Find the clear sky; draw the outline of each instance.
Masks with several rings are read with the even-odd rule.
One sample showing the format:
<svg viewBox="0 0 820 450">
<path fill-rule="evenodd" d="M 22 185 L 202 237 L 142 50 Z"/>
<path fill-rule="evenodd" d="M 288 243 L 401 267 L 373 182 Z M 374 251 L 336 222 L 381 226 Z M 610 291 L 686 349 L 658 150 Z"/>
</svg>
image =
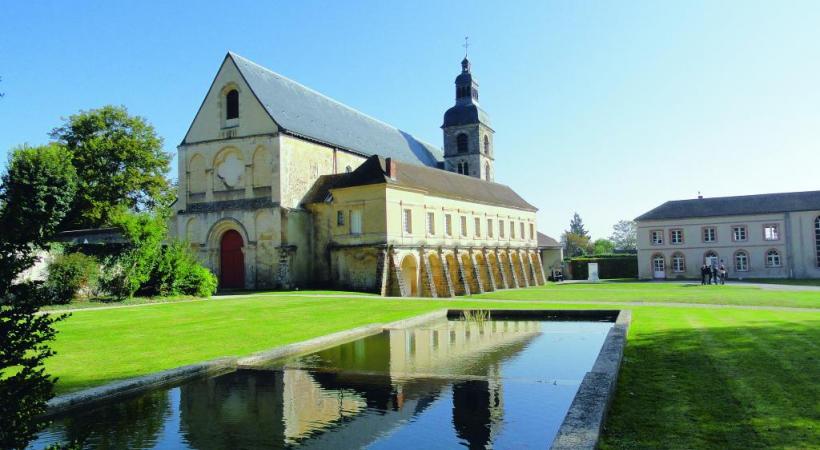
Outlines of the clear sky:
<svg viewBox="0 0 820 450">
<path fill-rule="evenodd" d="M 21 143 L 47 143 L 49 130 L 71 113 L 108 104 L 123 104 L 155 125 L 169 152 L 175 152 L 227 50 L 231 50 L 340 101 L 440 146 L 442 114 L 454 101 L 453 78 L 459 73 L 464 35 L 470 35 L 470 58 L 480 86 L 481 104 L 490 115 L 495 129 L 496 180 L 511 186 L 539 209 L 539 229 L 557 237 L 567 226 L 573 212 L 577 210 L 595 237 L 607 237 L 616 220 L 634 217 L 669 199 L 746 194 L 820 189 L 820 2 L 686 1 L 602 1 L 526 1 L 378 1 L 366 2 L 306 1 L 208 2 L 66 1 L 9 2 L 4 5 L 0 39 L 0 153 Z"/>
</svg>

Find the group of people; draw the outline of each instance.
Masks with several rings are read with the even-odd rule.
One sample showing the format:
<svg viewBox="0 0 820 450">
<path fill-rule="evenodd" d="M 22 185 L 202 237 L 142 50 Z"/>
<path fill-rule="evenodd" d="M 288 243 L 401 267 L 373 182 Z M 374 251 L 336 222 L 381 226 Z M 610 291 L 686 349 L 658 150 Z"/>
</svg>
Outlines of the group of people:
<svg viewBox="0 0 820 450">
<path fill-rule="evenodd" d="M 713 260 L 711 264 L 704 263 L 701 268 L 702 281 L 702 285 L 713 284 L 724 284 L 727 277 L 727 270 L 722 260 L 718 266 Z"/>
</svg>

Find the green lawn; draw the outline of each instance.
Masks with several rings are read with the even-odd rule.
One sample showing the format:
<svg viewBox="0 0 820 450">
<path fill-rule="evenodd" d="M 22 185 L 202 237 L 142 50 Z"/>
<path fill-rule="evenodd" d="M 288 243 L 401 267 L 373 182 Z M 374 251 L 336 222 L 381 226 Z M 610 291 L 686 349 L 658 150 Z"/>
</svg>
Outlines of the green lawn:
<svg viewBox="0 0 820 450">
<path fill-rule="evenodd" d="M 443 307 L 561 308 L 617 308 L 618 302 L 695 303 L 771 306 L 779 308 L 757 309 L 632 305 L 633 320 L 617 393 L 603 439 L 602 448 L 810 448 L 820 442 L 820 386 L 816 381 L 820 368 L 820 311 L 788 310 L 783 307 L 820 308 L 820 292 L 766 291 L 748 287 L 634 283 L 608 283 L 597 285 L 561 285 L 492 293 L 471 298 L 448 301 L 365 298 L 315 298 L 269 294 L 246 297 L 99 310 L 79 310 L 59 325 L 60 332 L 54 346 L 59 354 L 48 361 L 48 371 L 60 377 L 57 390 L 64 392 L 223 356 L 242 355 L 368 323 L 392 321 Z M 522 302 L 497 302 L 486 298 L 500 298 Z"/>
</svg>

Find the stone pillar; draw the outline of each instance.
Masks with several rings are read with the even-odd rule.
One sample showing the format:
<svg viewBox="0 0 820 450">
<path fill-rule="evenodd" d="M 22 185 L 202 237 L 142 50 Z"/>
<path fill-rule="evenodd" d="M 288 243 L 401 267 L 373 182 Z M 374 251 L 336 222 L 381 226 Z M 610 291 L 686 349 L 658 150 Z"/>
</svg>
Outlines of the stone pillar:
<svg viewBox="0 0 820 450">
<path fill-rule="evenodd" d="M 501 283 L 504 289 L 508 289 L 510 287 L 502 262 L 500 258 L 499 249 L 495 247 L 494 256 L 496 261 L 496 265 L 499 269 L 501 279 Z"/>
<path fill-rule="evenodd" d="M 405 285 L 403 277 L 401 273 L 401 268 L 399 263 L 396 258 L 396 253 L 394 249 L 391 253 L 392 266 L 391 268 L 395 277 L 395 281 L 398 288 L 398 292 L 401 297 L 410 297 L 410 292 L 409 287 Z"/>
<path fill-rule="evenodd" d="M 248 242 L 245 246 L 244 250 L 245 280 L 245 289 L 254 289 L 256 286 L 256 246 L 255 242 Z"/>
<path fill-rule="evenodd" d="M 544 273 L 543 268 L 540 263 L 540 258 L 537 250 L 530 252 L 530 256 L 533 266 L 533 270 L 535 273 L 535 275 L 539 282 L 537 283 L 540 285 L 546 285 L 546 278 Z"/>
<path fill-rule="evenodd" d="M 484 293 L 485 291 L 482 281 L 481 270 L 477 263 L 475 256 L 475 249 L 468 249 L 473 268 L 473 274 L 476 280 L 478 288 L 479 293 Z"/>
<path fill-rule="evenodd" d="M 390 269 L 389 271 L 390 265 L 388 254 L 388 250 L 384 249 L 379 252 L 378 256 L 376 272 L 377 276 L 379 293 L 382 296 L 386 296 L 389 294 L 388 289 L 388 284 Z"/>
<path fill-rule="evenodd" d="M 421 283 L 420 290 L 420 295 L 423 296 L 429 295 L 430 297 L 437 298 L 437 289 L 429 263 L 426 257 L 424 247 L 420 247 L 418 251 L 419 257 L 420 283 Z"/>
<path fill-rule="evenodd" d="M 516 250 L 519 257 L 519 264 L 521 267 L 522 273 L 524 280 L 523 279 L 524 286 L 528 287 L 528 286 L 532 285 L 530 283 L 528 270 L 523 258 L 520 250 Z"/>
<path fill-rule="evenodd" d="M 451 279 L 448 262 L 443 254 L 441 247 L 439 247 L 437 251 L 439 259 L 441 263 L 448 291 L 447 293 L 442 293 L 450 297 L 455 297 L 455 292 L 452 279 Z"/>
<path fill-rule="evenodd" d="M 291 289 L 290 264 L 291 256 L 292 252 L 292 248 L 285 245 L 279 246 L 279 261 L 277 270 L 276 281 L 277 285 L 282 289 Z"/>
<path fill-rule="evenodd" d="M 459 252 L 457 248 L 454 249 L 454 254 L 458 269 L 459 277 L 459 281 L 462 285 L 464 289 L 465 294 L 463 295 L 467 296 L 471 294 L 470 287 L 466 277 L 466 273 L 464 269 L 463 264 Z"/>
<path fill-rule="evenodd" d="M 205 202 L 209 202 L 213 201 L 214 195 L 214 168 L 210 168 L 205 170 L 206 176 L 206 185 Z"/>
<path fill-rule="evenodd" d="M 486 247 L 481 249 L 482 254 L 486 267 L 486 271 L 491 291 L 497 290 L 497 285 L 490 261 L 488 255 Z"/>
<path fill-rule="evenodd" d="M 253 168 L 252 164 L 246 164 L 244 173 L 245 189 L 245 198 L 253 198 L 253 181 L 252 177 L 253 173 Z"/>
</svg>

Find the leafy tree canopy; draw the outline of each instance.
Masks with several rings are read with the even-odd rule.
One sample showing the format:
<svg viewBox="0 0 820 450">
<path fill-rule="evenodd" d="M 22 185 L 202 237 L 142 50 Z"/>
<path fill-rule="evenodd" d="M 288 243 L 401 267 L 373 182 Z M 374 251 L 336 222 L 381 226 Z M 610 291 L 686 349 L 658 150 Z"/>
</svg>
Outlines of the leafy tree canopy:
<svg viewBox="0 0 820 450">
<path fill-rule="evenodd" d="M 621 250 L 633 250 L 637 249 L 637 231 L 635 222 L 628 220 L 621 220 L 613 226 L 613 232 L 609 239 L 614 243 L 616 249 Z"/>
<path fill-rule="evenodd" d="M 592 244 L 594 250 L 594 254 L 597 255 L 612 254 L 615 248 L 615 247 L 612 241 L 604 238 L 596 239 Z"/>
<path fill-rule="evenodd" d="M 565 255 L 569 257 L 573 257 L 585 255 L 593 251 L 590 244 L 590 237 L 581 235 L 566 230 L 562 235 L 561 240 L 565 250 Z"/>
<path fill-rule="evenodd" d="M 50 135 L 69 150 L 78 176 L 78 193 L 62 228 L 92 228 L 110 224 L 111 214 L 120 207 L 141 211 L 160 205 L 167 205 L 173 197 L 172 187 L 166 176 L 170 167 L 171 155 L 162 151 L 163 140 L 158 137 L 153 126 L 141 117 L 129 115 L 127 109 L 121 106 L 105 106 L 101 108 L 81 112 L 68 118 L 63 125 L 53 130 Z"/>
</svg>

